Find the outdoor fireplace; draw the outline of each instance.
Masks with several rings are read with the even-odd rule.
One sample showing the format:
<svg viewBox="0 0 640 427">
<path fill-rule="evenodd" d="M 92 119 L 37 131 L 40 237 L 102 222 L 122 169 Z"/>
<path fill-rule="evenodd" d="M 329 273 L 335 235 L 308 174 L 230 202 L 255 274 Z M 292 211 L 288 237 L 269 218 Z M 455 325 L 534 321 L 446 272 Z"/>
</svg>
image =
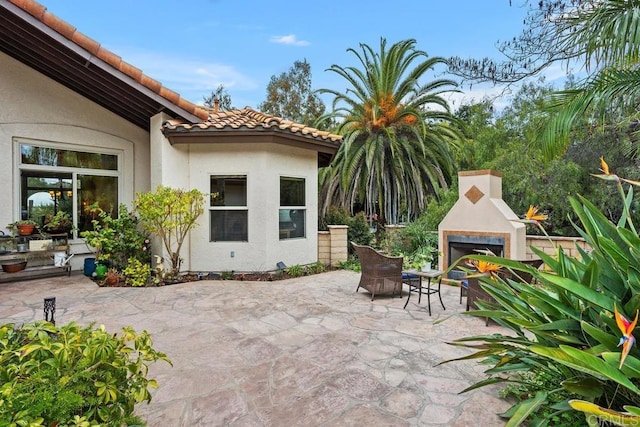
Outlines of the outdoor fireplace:
<svg viewBox="0 0 640 427">
<path fill-rule="evenodd" d="M 481 251 L 490 251 L 497 255 L 512 259 L 524 260 L 526 255 L 526 225 L 517 221 L 518 217 L 502 199 L 502 177 L 500 173 L 491 170 L 459 171 L 459 197 L 457 201 L 439 225 L 438 229 L 439 237 L 439 248 L 441 255 L 439 262 L 439 269 L 445 269 L 460 258 L 470 254 L 477 254 Z"/>
</svg>

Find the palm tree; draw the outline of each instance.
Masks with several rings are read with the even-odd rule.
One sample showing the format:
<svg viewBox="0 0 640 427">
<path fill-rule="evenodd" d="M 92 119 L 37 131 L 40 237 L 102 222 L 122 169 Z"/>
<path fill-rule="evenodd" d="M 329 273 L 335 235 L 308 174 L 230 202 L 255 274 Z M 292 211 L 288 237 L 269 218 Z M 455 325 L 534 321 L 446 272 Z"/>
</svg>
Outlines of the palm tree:
<svg viewBox="0 0 640 427">
<path fill-rule="evenodd" d="M 548 155 L 553 155 L 563 151 L 570 142 L 569 131 L 584 119 L 590 117 L 601 123 L 614 121 L 618 125 L 624 125 L 635 131 L 638 115 L 638 101 L 640 97 L 640 70 L 638 66 L 640 55 L 640 0 L 590 0 L 573 9 L 561 18 L 564 22 L 562 33 L 558 35 L 566 48 L 580 53 L 586 70 L 596 69 L 576 89 L 554 92 L 549 107 L 553 114 L 541 140 L 543 148 Z M 595 120 L 586 119 L 588 124 Z"/>
<path fill-rule="evenodd" d="M 428 58 L 425 52 L 415 49 L 416 40 L 411 39 L 398 42 L 387 49 L 386 40 L 382 38 L 379 52 L 375 52 L 369 45 L 361 44 L 361 52 L 348 48 L 358 59 L 362 68 L 333 65 L 328 69 L 344 78 L 350 87 L 344 92 L 327 89 L 319 90 L 334 96 L 333 111 L 321 119 L 334 119 L 338 124 L 337 133 L 344 136 L 343 142 L 331 165 L 320 173 L 321 197 L 320 203 L 322 214 L 331 205 L 353 209 L 354 204 L 361 205 L 367 215 L 377 214 L 381 223 L 397 223 L 403 213 L 414 219 L 426 205 L 425 197 L 451 182 L 454 163 L 449 147 L 460 138 L 459 123 L 450 112 L 447 102 L 440 96 L 456 86 L 455 81 L 442 79 L 423 84 L 418 81 L 436 65 L 446 61 L 439 57 Z"/>
</svg>

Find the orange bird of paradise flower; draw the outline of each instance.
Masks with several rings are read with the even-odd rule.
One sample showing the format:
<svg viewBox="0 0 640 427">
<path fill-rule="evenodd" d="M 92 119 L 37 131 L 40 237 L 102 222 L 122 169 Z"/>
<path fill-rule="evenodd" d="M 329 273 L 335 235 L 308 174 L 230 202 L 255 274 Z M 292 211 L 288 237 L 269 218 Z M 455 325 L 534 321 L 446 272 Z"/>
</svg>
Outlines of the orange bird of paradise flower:
<svg viewBox="0 0 640 427">
<path fill-rule="evenodd" d="M 483 274 L 487 274 L 492 277 L 501 269 L 501 266 L 497 264 L 486 261 L 477 260 L 473 260 L 471 264 L 478 272 Z"/>
<path fill-rule="evenodd" d="M 600 170 L 604 173 L 600 174 L 593 174 L 591 175 L 606 181 L 610 181 L 619 182 L 620 178 L 616 175 L 610 172 L 609 166 L 608 165 L 604 159 L 604 157 L 600 157 Z"/>
<path fill-rule="evenodd" d="M 547 215 L 538 213 L 538 208 L 533 206 L 531 204 L 528 210 L 525 215 L 525 220 L 530 221 L 536 221 L 534 222 L 542 221 L 546 220 L 548 218 Z"/>
<path fill-rule="evenodd" d="M 601 156 L 600 159 L 601 168 L 602 172 L 606 175 L 610 175 L 610 173 L 608 165 L 604 159 L 605 158 Z"/>
<path fill-rule="evenodd" d="M 619 177 L 615 174 L 611 173 L 608 165 L 602 156 L 600 159 L 600 164 L 601 168 L 599 169 L 604 173 L 600 174 L 593 174 L 591 175 L 606 181 L 611 181 L 619 183 L 622 181 L 635 186 L 640 186 L 640 181 L 635 181 Z"/>
<path fill-rule="evenodd" d="M 635 339 L 632 333 L 637 323 L 638 319 L 638 311 L 636 311 L 635 321 L 631 322 L 619 313 L 615 304 L 614 306 L 615 319 L 618 327 L 622 333 L 618 346 L 622 346 L 622 350 L 619 368 L 621 368 L 631 348 L 635 343 Z"/>
</svg>

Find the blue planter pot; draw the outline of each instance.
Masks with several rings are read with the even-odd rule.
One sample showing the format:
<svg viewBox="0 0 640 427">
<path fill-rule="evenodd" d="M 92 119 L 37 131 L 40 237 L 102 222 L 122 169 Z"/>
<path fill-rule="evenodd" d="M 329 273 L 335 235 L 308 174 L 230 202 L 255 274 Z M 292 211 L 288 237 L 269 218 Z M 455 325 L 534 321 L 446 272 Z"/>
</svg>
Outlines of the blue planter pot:
<svg viewBox="0 0 640 427">
<path fill-rule="evenodd" d="M 83 274 L 88 277 L 92 277 L 93 274 L 95 270 L 95 258 L 85 258 L 84 263 L 84 265 Z"/>
</svg>

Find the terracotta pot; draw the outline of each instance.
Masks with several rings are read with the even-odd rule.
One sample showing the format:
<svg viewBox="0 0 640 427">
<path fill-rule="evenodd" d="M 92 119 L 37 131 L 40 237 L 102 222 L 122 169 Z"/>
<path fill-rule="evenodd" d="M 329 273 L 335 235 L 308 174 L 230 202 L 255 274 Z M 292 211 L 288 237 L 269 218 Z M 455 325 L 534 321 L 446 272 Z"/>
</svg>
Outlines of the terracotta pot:
<svg viewBox="0 0 640 427">
<path fill-rule="evenodd" d="M 4 272 L 9 273 L 13 273 L 21 271 L 25 269 L 27 264 L 27 261 L 10 261 L 12 262 L 7 262 L 2 264 L 2 268 Z"/>
<path fill-rule="evenodd" d="M 30 235 L 33 233 L 35 226 L 34 224 L 26 224 L 24 225 L 18 225 L 16 226 L 19 234 L 22 235 Z"/>
</svg>

